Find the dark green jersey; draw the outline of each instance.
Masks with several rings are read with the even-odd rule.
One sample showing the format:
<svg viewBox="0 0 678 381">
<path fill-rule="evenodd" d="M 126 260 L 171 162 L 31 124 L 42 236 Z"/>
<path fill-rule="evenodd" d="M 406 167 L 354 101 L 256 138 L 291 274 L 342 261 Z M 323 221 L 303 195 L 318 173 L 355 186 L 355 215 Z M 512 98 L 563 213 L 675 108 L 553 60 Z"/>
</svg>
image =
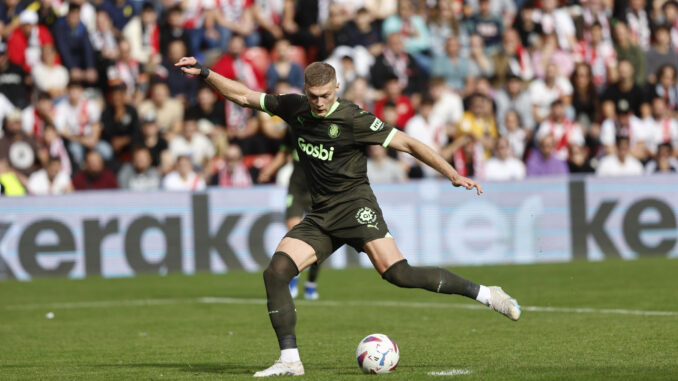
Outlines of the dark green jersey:
<svg viewBox="0 0 678 381">
<path fill-rule="evenodd" d="M 296 149 L 308 181 L 308 185 L 312 193 L 314 206 L 326 204 L 334 200 L 343 200 L 354 190 L 358 191 L 362 184 L 369 190 L 366 167 L 367 158 L 366 145 L 380 144 L 387 146 L 395 134 L 397 129 L 384 123 L 372 114 L 345 100 L 338 100 L 324 117 L 317 116 L 312 112 L 306 96 L 297 94 L 289 94 L 276 96 L 264 94 L 261 99 L 261 108 L 270 114 L 279 116 L 286 121 L 291 128 Z"/>
</svg>

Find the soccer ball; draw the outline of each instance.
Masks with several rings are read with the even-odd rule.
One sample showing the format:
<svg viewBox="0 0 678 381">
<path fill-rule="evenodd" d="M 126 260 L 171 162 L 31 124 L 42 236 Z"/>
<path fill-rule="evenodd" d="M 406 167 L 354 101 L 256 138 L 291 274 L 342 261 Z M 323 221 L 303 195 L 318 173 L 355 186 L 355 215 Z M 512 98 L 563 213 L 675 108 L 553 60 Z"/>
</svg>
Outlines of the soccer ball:
<svg viewBox="0 0 678 381">
<path fill-rule="evenodd" d="M 371 334 L 364 338 L 359 344 L 356 351 L 356 358 L 359 366 L 364 373 L 381 374 L 389 373 L 396 369 L 399 361 L 399 350 L 397 344 L 390 338 L 383 334 Z"/>
</svg>

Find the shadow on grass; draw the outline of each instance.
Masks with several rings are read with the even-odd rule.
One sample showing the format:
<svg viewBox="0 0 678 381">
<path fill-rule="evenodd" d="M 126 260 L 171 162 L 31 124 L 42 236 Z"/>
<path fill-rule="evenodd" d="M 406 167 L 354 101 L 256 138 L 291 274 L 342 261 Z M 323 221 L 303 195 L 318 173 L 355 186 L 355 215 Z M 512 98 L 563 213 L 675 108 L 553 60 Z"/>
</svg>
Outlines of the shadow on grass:
<svg viewBox="0 0 678 381">
<path fill-rule="evenodd" d="M 109 364 L 96 364 L 95 367 L 126 368 L 150 368 L 173 369 L 178 371 L 197 374 L 202 373 L 227 374 L 234 375 L 250 375 L 265 368 L 266 364 L 247 364 L 222 362 L 224 363 L 131 363 Z M 318 371 L 324 373 L 332 373 L 342 377 L 359 376 L 364 376 L 358 367 L 332 366 L 327 363 L 313 363 L 309 362 L 304 364 L 306 373 Z M 428 369 L 439 367 L 450 367 L 449 362 L 448 364 L 402 365 L 397 368 L 403 370 L 416 371 L 423 368 Z"/>
<path fill-rule="evenodd" d="M 260 365 L 253 365 L 234 363 L 221 362 L 219 363 L 131 363 L 109 364 L 96 364 L 95 367 L 108 367 L 115 368 L 119 367 L 130 368 L 152 368 L 171 369 L 191 373 L 205 373 L 228 374 L 236 375 L 251 374 L 263 367 Z"/>
</svg>

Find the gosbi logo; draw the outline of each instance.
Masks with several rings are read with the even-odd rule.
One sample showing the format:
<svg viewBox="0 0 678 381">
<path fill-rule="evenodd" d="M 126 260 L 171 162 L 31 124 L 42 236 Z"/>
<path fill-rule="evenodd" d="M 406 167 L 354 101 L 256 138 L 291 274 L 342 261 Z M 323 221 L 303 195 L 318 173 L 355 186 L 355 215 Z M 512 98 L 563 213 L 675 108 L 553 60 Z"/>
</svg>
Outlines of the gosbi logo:
<svg viewBox="0 0 678 381">
<path fill-rule="evenodd" d="M 305 153 L 309 156 L 316 158 L 323 161 L 331 161 L 333 157 L 334 147 L 330 147 L 329 149 L 325 148 L 323 144 L 315 145 L 311 143 L 307 143 L 305 139 L 299 136 L 298 140 L 298 144 L 300 151 Z"/>
</svg>

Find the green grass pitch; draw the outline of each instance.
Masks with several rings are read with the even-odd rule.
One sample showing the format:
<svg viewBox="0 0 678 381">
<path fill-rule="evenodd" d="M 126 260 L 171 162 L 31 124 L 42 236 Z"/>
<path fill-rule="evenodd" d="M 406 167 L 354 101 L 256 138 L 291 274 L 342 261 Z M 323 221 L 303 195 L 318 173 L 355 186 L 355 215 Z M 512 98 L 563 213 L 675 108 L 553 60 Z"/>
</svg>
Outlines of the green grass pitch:
<svg viewBox="0 0 678 381">
<path fill-rule="evenodd" d="M 399 289 L 383 281 L 373 269 L 321 270 L 319 303 L 299 301 L 297 335 L 307 380 L 356 380 L 377 377 L 389 380 L 678 380 L 678 259 L 647 259 L 635 261 L 612 260 L 595 263 L 583 262 L 513 266 L 464 267 L 453 269 L 461 275 L 488 285 L 500 284 L 527 309 L 517 323 L 486 309 L 466 308 L 480 305 L 459 296 L 438 295 L 419 290 Z M 44 279 L 31 282 L 0 282 L 0 380 L 250 380 L 253 373 L 270 365 L 278 356 L 277 342 L 267 318 L 261 274 L 240 273 L 219 275 L 205 274 L 193 275 L 144 276 L 128 279 Z M 401 348 L 400 364 L 394 374 L 374 376 L 363 375 L 357 367 L 354 352 L 359 340 L 370 333 L 384 333 L 394 338 Z M 430 372 L 468 373 L 433 377 Z M 54 319 L 46 319 L 47 312 L 54 312 Z M 646 311 L 667 311 L 653 315 Z"/>
</svg>

